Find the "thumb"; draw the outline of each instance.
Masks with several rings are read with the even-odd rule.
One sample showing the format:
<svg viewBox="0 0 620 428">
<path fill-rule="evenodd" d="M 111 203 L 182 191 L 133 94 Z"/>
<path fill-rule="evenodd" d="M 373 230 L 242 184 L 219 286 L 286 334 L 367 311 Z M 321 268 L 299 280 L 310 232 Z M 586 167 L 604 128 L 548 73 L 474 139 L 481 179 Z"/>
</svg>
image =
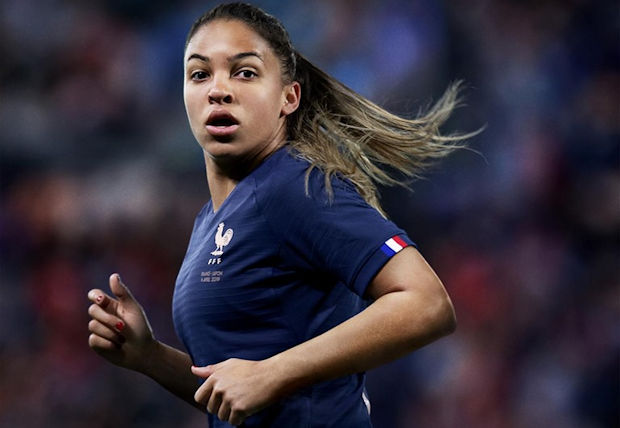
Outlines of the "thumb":
<svg viewBox="0 0 620 428">
<path fill-rule="evenodd" d="M 109 281 L 110 288 L 113 294 L 122 302 L 126 303 L 131 302 L 136 302 L 133 296 L 129 290 L 124 284 L 121 279 L 119 274 L 115 273 L 110 276 Z"/>
<path fill-rule="evenodd" d="M 192 373 L 197 376 L 205 379 L 212 375 L 215 370 L 215 366 L 211 365 L 206 366 L 202 367 L 197 367 L 192 365 L 191 368 Z"/>
</svg>

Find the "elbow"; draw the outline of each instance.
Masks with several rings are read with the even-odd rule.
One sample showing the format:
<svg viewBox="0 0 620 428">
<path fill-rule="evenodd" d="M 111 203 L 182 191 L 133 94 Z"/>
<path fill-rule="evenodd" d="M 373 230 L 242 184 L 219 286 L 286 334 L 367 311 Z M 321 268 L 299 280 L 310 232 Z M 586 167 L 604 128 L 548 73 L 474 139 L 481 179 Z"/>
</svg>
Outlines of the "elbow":
<svg viewBox="0 0 620 428">
<path fill-rule="evenodd" d="M 407 323 L 408 327 L 405 339 L 408 344 L 408 349 L 412 351 L 429 344 L 445 336 L 449 335 L 455 331 L 457 326 L 457 321 L 454 308 L 448 295 L 445 293 L 434 293 L 426 296 L 422 305 L 419 299 L 416 305 L 409 306 L 408 313 L 412 316 Z"/>
<path fill-rule="evenodd" d="M 450 299 L 447 294 L 443 293 L 443 295 L 435 298 L 434 304 L 429 305 L 428 320 L 429 330 L 428 332 L 431 337 L 431 341 L 453 333 L 456 329 L 457 325 L 457 321 L 454 308 Z"/>
<path fill-rule="evenodd" d="M 456 329 L 457 325 L 457 320 L 454 308 L 452 303 L 448 297 L 446 296 L 442 317 L 442 336 L 448 335 L 453 333 Z"/>
<path fill-rule="evenodd" d="M 408 322 L 409 330 L 406 336 L 407 348 L 411 351 L 418 349 L 451 334 L 456 330 L 457 322 L 454 308 L 447 294 L 443 296 L 435 296 L 426 300 L 424 306 L 419 306 L 414 310 L 408 309 L 413 318 Z"/>
</svg>

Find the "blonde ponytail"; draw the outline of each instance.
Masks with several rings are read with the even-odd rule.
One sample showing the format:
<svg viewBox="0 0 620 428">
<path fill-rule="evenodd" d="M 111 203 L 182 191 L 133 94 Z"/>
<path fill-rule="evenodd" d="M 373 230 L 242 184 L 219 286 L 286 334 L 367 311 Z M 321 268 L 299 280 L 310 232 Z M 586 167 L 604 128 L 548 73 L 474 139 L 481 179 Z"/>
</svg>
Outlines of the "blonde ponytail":
<svg viewBox="0 0 620 428">
<path fill-rule="evenodd" d="M 308 192 L 308 177 L 313 168 L 318 168 L 325 173 L 326 190 L 333 195 L 329 179 L 338 174 L 351 181 L 364 199 L 383 214 L 378 198 L 377 185 L 408 185 L 399 177 L 417 178 L 436 160 L 444 157 L 456 150 L 465 147 L 464 140 L 478 133 L 442 135 L 440 129 L 458 104 L 460 82 L 452 84 L 437 103 L 426 112 L 413 119 L 408 119 L 392 114 L 358 94 L 322 71 L 294 50 L 287 32 L 279 20 L 256 7 L 245 3 L 224 3 L 207 12 L 195 21 L 188 34 L 186 46 L 199 28 L 216 19 L 235 19 L 245 23 L 267 41 L 280 61 L 283 81 L 289 83 L 294 80 L 300 82 L 302 91 L 300 107 L 287 118 L 287 131 L 290 144 L 299 156 L 309 161 L 311 165 L 306 178 L 306 192 Z"/>
<path fill-rule="evenodd" d="M 448 87 L 443 96 L 425 113 L 413 119 L 406 119 L 389 112 L 355 92 L 322 71 L 301 55 L 297 54 L 297 71 L 296 80 L 300 81 L 302 88 L 302 100 L 299 110 L 287 119 L 290 144 L 299 155 L 311 163 L 308 175 L 313 168 L 318 168 L 325 173 L 326 187 L 331 196 L 330 178 L 335 174 L 339 174 L 351 181 L 362 196 L 368 203 L 383 213 L 378 200 L 377 185 L 407 185 L 400 178 L 400 173 L 410 178 L 418 178 L 435 161 L 448 155 L 457 149 L 465 147 L 464 140 L 477 133 L 442 135 L 440 129 L 458 104 L 461 82 L 457 82 Z"/>
</svg>

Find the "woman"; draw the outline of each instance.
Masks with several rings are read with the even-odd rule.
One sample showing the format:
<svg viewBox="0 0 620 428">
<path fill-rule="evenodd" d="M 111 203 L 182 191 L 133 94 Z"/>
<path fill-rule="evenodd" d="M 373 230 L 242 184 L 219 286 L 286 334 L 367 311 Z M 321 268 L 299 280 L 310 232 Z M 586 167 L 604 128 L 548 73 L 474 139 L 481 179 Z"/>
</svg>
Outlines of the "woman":
<svg viewBox="0 0 620 428">
<path fill-rule="evenodd" d="M 98 289 L 90 290 L 89 346 L 114 364 L 144 373 L 181 398 L 208 412 L 210 426 L 341 427 L 370 427 L 369 407 L 364 391 L 364 372 L 408 353 L 454 330 L 456 317 L 443 285 L 403 231 L 385 218 L 377 201 L 376 183 L 397 183 L 382 167 L 415 176 L 431 160 L 444 156 L 457 147 L 462 137 L 441 137 L 437 131 L 455 105 L 456 86 L 424 117 L 412 121 L 393 116 L 321 72 L 293 49 L 286 31 L 276 19 L 251 5 L 226 3 L 200 17 L 189 31 L 184 58 L 184 99 L 191 129 L 203 150 L 211 199 L 197 216 L 189 246 L 175 286 L 173 313 L 175 328 L 189 353 L 171 348 L 155 339 L 143 310 L 116 273 L 110 277 L 111 296 Z"/>
</svg>

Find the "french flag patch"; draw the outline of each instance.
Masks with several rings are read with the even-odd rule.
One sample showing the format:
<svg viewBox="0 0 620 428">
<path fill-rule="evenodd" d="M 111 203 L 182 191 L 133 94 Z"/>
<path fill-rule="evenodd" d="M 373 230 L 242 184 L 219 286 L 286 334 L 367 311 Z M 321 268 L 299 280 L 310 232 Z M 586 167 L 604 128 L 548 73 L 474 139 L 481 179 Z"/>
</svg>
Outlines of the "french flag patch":
<svg viewBox="0 0 620 428">
<path fill-rule="evenodd" d="M 398 236 L 394 236 L 390 238 L 381 246 L 381 250 L 389 257 L 394 255 L 409 245 Z"/>
</svg>

